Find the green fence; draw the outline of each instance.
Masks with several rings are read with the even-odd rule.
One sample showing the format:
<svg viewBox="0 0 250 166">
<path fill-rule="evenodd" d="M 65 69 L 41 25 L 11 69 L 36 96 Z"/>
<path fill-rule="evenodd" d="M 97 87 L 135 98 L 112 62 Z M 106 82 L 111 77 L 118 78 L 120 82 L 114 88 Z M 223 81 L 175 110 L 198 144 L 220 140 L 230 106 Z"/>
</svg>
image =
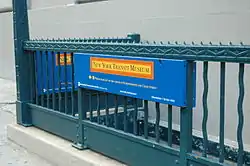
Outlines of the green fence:
<svg viewBox="0 0 250 166">
<path fill-rule="evenodd" d="M 129 35 L 125 38 L 87 39 L 30 40 L 26 4 L 26 0 L 13 0 L 13 9 L 16 72 L 17 90 L 17 123 L 24 126 L 35 126 L 71 141 L 74 147 L 82 150 L 88 148 L 130 165 L 140 166 L 186 165 L 194 166 L 213 165 L 250 165 L 250 156 L 249 152 L 244 151 L 242 133 L 244 122 L 243 106 L 244 96 L 244 76 L 245 64 L 250 63 L 250 46 L 244 45 L 226 45 L 173 43 L 146 43 L 140 42 L 140 36 L 136 34 Z M 87 53 L 157 58 L 187 60 L 188 64 L 187 97 L 187 107 L 179 108 L 180 114 L 180 130 L 174 130 L 172 126 L 172 116 L 173 106 L 167 105 L 168 119 L 168 126 L 163 128 L 160 124 L 160 103 L 143 100 L 96 91 L 74 87 L 74 70 L 69 73 L 63 66 L 67 66 L 67 55 L 70 54 L 72 66 L 74 65 L 73 58 L 75 52 L 80 53 Z M 238 124 L 237 133 L 238 149 L 226 146 L 224 142 L 225 110 L 225 83 L 226 66 L 228 62 L 236 63 L 239 67 L 238 78 L 239 95 L 238 100 Z M 220 63 L 220 94 L 220 131 L 218 143 L 208 139 L 207 129 L 208 111 L 208 97 L 209 86 L 208 74 L 209 62 L 215 62 Z M 203 63 L 203 80 L 204 84 L 203 95 L 203 117 L 202 130 L 203 138 L 192 135 L 192 128 L 193 115 L 192 106 L 193 86 L 193 74 L 194 62 Z M 60 65 L 60 59 L 58 59 L 59 65 L 59 72 L 54 74 L 50 80 L 48 75 L 49 71 L 49 56 L 60 57 L 62 53 L 65 64 Z M 44 76 L 46 82 L 41 88 L 48 92 L 48 84 L 59 85 L 59 91 L 55 93 L 55 88 L 52 88 L 53 93 L 39 94 L 36 84 L 39 74 Z M 36 56 L 45 57 L 46 72 L 42 73 L 38 71 Z M 65 91 L 61 91 L 61 81 L 57 82 L 53 79 L 63 77 L 61 73 L 72 76 L 70 84 L 66 79 L 63 86 Z M 156 111 L 156 118 L 155 122 L 148 121 L 149 111 Z M 149 110 L 149 104 L 154 104 L 155 110 Z"/>
</svg>

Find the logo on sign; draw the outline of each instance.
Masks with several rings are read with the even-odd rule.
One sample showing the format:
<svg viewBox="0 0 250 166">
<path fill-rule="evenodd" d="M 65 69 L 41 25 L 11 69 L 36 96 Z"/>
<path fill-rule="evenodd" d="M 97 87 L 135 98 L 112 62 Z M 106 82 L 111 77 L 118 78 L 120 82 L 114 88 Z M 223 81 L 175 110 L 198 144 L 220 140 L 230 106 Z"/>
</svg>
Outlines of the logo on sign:
<svg viewBox="0 0 250 166">
<path fill-rule="evenodd" d="M 125 76 L 131 77 L 148 79 L 153 80 L 154 78 L 154 62 L 150 61 L 130 60 L 118 59 L 110 58 L 106 58 L 90 57 L 90 71 L 93 72 L 108 74 L 112 74 L 116 75 Z"/>
<path fill-rule="evenodd" d="M 66 60 L 66 65 L 71 65 L 72 63 L 72 55 L 70 54 L 62 54 L 58 55 L 57 53 L 56 58 L 56 65 L 58 66 L 59 65 L 58 61 L 58 57 L 59 55 L 60 65 L 60 66 L 64 66 L 65 64 L 65 58 Z"/>
</svg>

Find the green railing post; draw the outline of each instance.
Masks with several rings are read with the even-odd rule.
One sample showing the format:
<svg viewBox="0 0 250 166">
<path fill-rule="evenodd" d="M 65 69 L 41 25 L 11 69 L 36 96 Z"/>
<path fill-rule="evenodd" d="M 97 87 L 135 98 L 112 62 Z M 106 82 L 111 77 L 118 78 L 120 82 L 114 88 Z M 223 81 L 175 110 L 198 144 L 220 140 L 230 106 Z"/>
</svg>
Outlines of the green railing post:
<svg viewBox="0 0 250 166">
<path fill-rule="evenodd" d="M 87 148 L 85 143 L 86 139 L 84 132 L 85 128 L 83 126 L 83 120 L 87 119 L 86 118 L 86 105 L 85 107 L 84 102 L 86 98 L 86 89 L 79 88 L 78 91 L 78 122 L 77 126 L 76 141 L 71 145 L 74 147 L 80 150 Z"/>
<path fill-rule="evenodd" d="M 13 18 L 14 38 L 15 56 L 16 78 L 17 101 L 16 105 L 17 117 L 17 123 L 22 125 L 25 126 L 29 126 L 32 124 L 31 120 L 31 116 L 29 112 L 27 107 L 27 103 L 31 101 L 32 95 L 31 97 L 32 88 L 30 79 L 31 81 L 30 67 L 32 66 L 27 65 L 31 56 L 27 56 L 28 53 L 25 53 L 23 47 L 23 41 L 28 40 L 29 40 L 29 27 L 28 22 L 27 5 L 27 1 L 25 0 L 12 0 L 13 8 Z"/>
<path fill-rule="evenodd" d="M 128 38 L 132 38 L 130 39 L 135 43 L 139 43 L 141 40 L 140 34 L 135 33 L 131 33 L 127 35 Z"/>
<path fill-rule="evenodd" d="M 188 61 L 187 64 L 187 88 L 186 95 L 187 95 L 186 99 L 187 103 L 187 107 L 185 108 L 181 108 L 181 113 L 180 118 L 181 122 L 180 135 L 180 162 L 182 166 L 187 166 L 188 162 L 187 158 L 187 154 L 192 152 L 192 118 L 193 114 L 192 110 L 193 104 L 193 92 L 194 92 L 193 88 L 193 84 L 194 72 L 193 73 L 194 66 L 194 62 L 192 61 Z"/>
</svg>

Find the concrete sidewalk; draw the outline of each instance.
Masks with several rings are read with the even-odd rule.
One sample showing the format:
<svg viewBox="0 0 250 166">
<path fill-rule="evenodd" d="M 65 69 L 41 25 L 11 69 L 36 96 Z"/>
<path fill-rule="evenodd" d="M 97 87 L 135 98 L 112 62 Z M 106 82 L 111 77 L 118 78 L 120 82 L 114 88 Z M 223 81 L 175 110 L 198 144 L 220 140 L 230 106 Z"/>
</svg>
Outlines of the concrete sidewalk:
<svg viewBox="0 0 250 166">
<path fill-rule="evenodd" d="M 34 127 L 30 127 L 26 128 L 16 124 L 15 119 L 16 118 L 15 111 L 15 104 L 16 96 L 15 89 L 15 82 L 0 79 L 0 166 L 6 166 L 10 165 L 21 166 L 78 166 L 124 166 L 124 164 L 94 152 L 90 150 L 86 150 L 80 151 L 72 147 L 72 143 L 68 141 L 62 139 L 56 136 L 41 130 Z"/>
<path fill-rule="evenodd" d="M 51 166 L 53 165 L 43 159 L 32 153 L 30 153 L 25 149 L 13 143 L 7 139 L 7 125 L 15 123 L 15 109 L 16 91 L 15 82 L 7 80 L 0 79 L 0 166 L 12 166 L 10 165 L 17 166 Z"/>
</svg>

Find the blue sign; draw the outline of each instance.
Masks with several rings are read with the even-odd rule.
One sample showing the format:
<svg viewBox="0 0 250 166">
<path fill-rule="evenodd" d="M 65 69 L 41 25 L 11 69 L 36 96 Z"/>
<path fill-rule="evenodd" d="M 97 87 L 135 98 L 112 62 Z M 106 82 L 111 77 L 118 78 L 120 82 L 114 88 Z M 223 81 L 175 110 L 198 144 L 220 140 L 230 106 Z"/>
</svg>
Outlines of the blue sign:
<svg viewBox="0 0 250 166">
<path fill-rule="evenodd" d="M 71 91 L 72 87 L 72 66 L 71 57 L 72 55 L 68 53 L 64 55 L 64 53 L 57 54 L 57 53 L 52 54 L 50 51 L 46 56 L 45 52 L 39 53 L 41 52 L 37 52 L 35 57 L 35 61 L 37 82 L 37 90 L 39 95 L 49 93 L 50 95 L 53 91 L 53 79 L 54 81 L 54 90 L 56 93 L 59 92 L 59 85 L 61 85 L 61 88 L 60 92 L 65 92 L 67 88 L 67 91 Z M 66 56 L 66 64 L 65 66 L 64 60 L 64 56 Z M 60 56 L 60 58 L 57 57 Z M 60 65 L 60 70 L 59 68 Z"/>
<path fill-rule="evenodd" d="M 114 56 L 94 54 L 89 54 L 77 53 L 74 54 L 75 80 L 79 87 L 95 90 L 107 92 L 119 95 L 127 96 L 141 99 L 148 100 L 181 107 L 185 107 L 187 105 L 186 98 L 187 66 L 187 61 L 179 60 L 173 60 L 153 58 L 130 57 L 120 56 Z M 196 71 L 194 68 L 194 76 L 196 75 Z M 195 80 L 194 82 L 194 91 L 195 89 Z M 195 102 L 195 94 L 194 96 L 194 104 Z"/>
</svg>

